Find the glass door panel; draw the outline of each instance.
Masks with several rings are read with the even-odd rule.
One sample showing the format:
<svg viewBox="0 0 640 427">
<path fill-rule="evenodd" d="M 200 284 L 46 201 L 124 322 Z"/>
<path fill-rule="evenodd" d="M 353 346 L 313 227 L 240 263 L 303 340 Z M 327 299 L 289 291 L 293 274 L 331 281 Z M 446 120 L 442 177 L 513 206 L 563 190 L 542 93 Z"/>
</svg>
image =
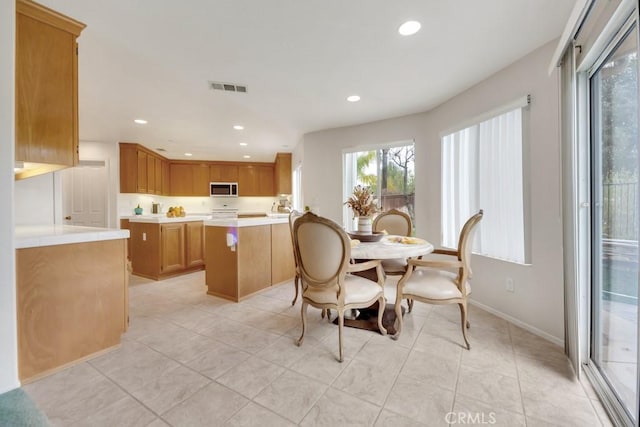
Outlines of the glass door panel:
<svg viewBox="0 0 640 427">
<path fill-rule="evenodd" d="M 631 418 L 637 421 L 638 401 L 637 379 L 638 375 L 638 230 L 638 97 L 637 30 L 634 25 L 591 77 L 592 169 L 592 256 L 591 359 Z"/>
</svg>

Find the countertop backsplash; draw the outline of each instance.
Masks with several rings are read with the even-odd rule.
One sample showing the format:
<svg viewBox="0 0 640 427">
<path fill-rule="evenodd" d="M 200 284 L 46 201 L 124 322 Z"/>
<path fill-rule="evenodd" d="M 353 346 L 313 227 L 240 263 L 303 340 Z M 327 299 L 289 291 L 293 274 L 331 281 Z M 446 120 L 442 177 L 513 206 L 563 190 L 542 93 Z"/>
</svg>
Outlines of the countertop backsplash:
<svg viewBox="0 0 640 427">
<path fill-rule="evenodd" d="M 134 208 L 138 207 L 138 203 L 143 210 L 143 214 L 152 214 L 152 203 L 160 203 L 161 213 L 166 213 L 169 207 L 174 206 L 182 206 L 185 210 L 187 214 L 209 214 L 215 208 L 221 208 L 226 207 L 237 208 L 239 212 L 270 212 L 274 202 L 278 201 L 279 197 L 238 197 L 222 198 L 200 197 L 181 197 L 159 196 L 139 194 L 122 193 L 118 195 L 118 217 L 134 215 Z"/>
</svg>

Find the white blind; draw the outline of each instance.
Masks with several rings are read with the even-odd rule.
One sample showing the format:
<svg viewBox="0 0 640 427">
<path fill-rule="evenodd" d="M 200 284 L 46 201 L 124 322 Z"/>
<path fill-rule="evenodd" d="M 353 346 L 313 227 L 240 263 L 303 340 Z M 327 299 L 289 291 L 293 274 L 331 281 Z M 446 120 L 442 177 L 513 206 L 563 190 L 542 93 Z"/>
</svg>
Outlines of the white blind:
<svg viewBox="0 0 640 427">
<path fill-rule="evenodd" d="M 442 137 L 442 244 L 446 247 L 457 247 L 459 233 L 466 220 L 480 209 L 485 211 L 474 244 L 474 252 L 520 263 L 525 263 L 522 143 L 522 107 L 510 111 Z"/>
</svg>

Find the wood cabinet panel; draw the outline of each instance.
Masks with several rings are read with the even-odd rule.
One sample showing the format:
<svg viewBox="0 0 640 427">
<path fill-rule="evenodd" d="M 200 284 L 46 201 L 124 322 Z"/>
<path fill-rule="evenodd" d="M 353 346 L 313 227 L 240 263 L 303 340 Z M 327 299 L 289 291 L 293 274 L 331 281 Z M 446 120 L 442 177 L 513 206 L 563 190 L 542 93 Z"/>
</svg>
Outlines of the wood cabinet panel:
<svg viewBox="0 0 640 427">
<path fill-rule="evenodd" d="M 255 167 L 251 165 L 243 165 L 238 167 L 238 188 L 239 196 L 256 196 L 258 192 L 257 184 L 256 171 Z"/>
<path fill-rule="evenodd" d="M 155 183 L 156 185 L 155 176 L 155 157 L 147 154 L 147 180 L 146 178 L 147 186 L 147 193 L 151 194 L 155 194 L 156 190 Z"/>
<path fill-rule="evenodd" d="M 272 265 L 271 278 L 272 284 L 277 284 L 292 279 L 295 275 L 295 262 L 293 256 L 293 249 L 291 240 L 291 236 L 289 224 L 271 224 L 271 243 Z"/>
<path fill-rule="evenodd" d="M 170 166 L 168 161 L 164 160 L 162 162 L 162 195 L 167 195 L 167 196 L 171 194 L 170 185 Z"/>
<path fill-rule="evenodd" d="M 130 230 L 130 221 L 127 219 L 121 219 L 120 222 L 120 229 L 126 230 Z M 131 242 L 131 238 L 127 238 L 126 241 L 127 252 L 126 253 L 127 255 L 127 259 L 131 260 L 131 249 L 132 251 Z"/>
<path fill-rule="evenodd" d="M 193 169 L 190 164 L 176 163 L 170 163 L 170 195 L 175 196 L 191 196 L 193 189 Z"/>
<path fill-rule="evenodd" d="M 18 343 L 18 375 L 23 384 L 71 365 L 119 344 L 121 335 L 127 329 L 127 276 L 124 240 L 112 240 L 20 249 L 16 250 L 17 333 Z"/>
<path fill-rule="evenodd" d="M 15 160 L 53 165 L 50 169 L 41 169 L 46 172 L 68 166 L 72 166 L 78 164 L 78 131 L 77 46 L 76 39 L 85 25 L 51 10 L 31 2 L 19 0 L 16 4 L 16 122 Z M 16 174 L 16 178 L 28 177 L 38 173 L 25 172 Z"/>
<path fill-rule="evenodd" d="M 210 164 L 210 182 L 238 182 L 238 166 L 231 164 Z"/>
<path fill-rule="evenodd" d="M 195 164 L 191 165 L 193 172 L 193 181 L 191 193 L 194 196 L 209 196 L 210 194 L 209 186 L 210 180 L 210 173 L 209 164 L 204 163 L 202 164 Z"/>
<path fill-rule="evenodd" d="M 271 196 L 275 195 L 274 184 L 274 169 L 273 165 L 261 165 L 257 167 L 258 189 L 258 196 Z"/>
<path fill-rule="evenodd" d="M 147 186 L 148 174 L 148 155 L 145 151 L 137 150 L 137 184 L 136 188 L 138 193 L 146 193 L 148 188 Z"/>
<path fill-rule="evenodd" d="M 204 264 L 204 260 L 205 256 L 204 252 L 204 226 L 202 222 L 189 222 L 185 224 L 186 242 L 185 249 L 186 247 L 186 267 L 188 268 Z"/>
<path fill-rule="evenodd" d="M 291 153 L 277 153 L 274 169 L 275 193 L 278 194 L 292 194 L 292 158 Z"/>
<path fill-rule="evenodd" d="M 160 228 L 158 224 L 146 223 L 130 222 L 129 225 L 131 245 L 131 251 L 130 256 L 132 263 L 133 273 L 140 276 L 153 279 L 158 279 L 160 271 L 160 244 Z"/>
<path fill-rule="evenodd" d="M 155 174 L 154 178 L 155 186 L 155 194 L 161 195 L 164 194 L 163 187 L 163 181 L 164 161 L 158 157 L 154 157 L 155 165 Z"/>
<path fill-rule="evenodd" d="M 186 266 L 185 245 L 185 225 L 182 223 L 175 223 L 171 224 L 163 224 L 160 226 L 161 240 L 161 262 L 160 273 L 167 273 L 184 270 Z"/>
<path fill-rule="evenodd" d="M 269 243 L 270 237 L 270 225 L 265 226 L 247 227 L 240 227 L 238 230 L 238 242 L 237 249 L 239 265 L 245 267 L 238 270 L 238 291 L 240 296 L 247 296 L 257 292 L 270 286 L 271 270 L 271 248 Z"/>
<path fill-rule="evenodd" d="M 137 155 L 137 151 L 135 147 L 130 145 L 120 144 L 119 162 L 120 182 L 120 193 L 137 193 L 137 161 L 138 163 Z"/>
<path fill-rule="evenodd" d="M 205 280 L 208 290 L 208 294 L 228 299 L 234 301 L 239 301 L 238 288 L 238 261 L 237 252 L 232 251 L 226 244 L 226 236 L 228 232 L 233 233 L 237 235 L 237 228 L 215 227 L 205 226 L 205 244 L 207 249 L 205 253 L 205 263 L 206 267 Z"/>
</svg>

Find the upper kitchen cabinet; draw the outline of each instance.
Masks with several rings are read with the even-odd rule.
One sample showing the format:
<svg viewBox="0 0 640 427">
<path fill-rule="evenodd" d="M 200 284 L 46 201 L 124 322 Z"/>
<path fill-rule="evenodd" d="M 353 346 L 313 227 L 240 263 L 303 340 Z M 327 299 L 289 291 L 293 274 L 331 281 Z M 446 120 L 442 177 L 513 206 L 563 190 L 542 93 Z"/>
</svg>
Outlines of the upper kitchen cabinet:
<svg viewBox="0 0 640 427">
<path fill-rule="evenodd" d="M 255 164 L 239 165 L 238 168 L 238 188 L 239 196 L 275 196 L 274 185 L 274 168 L 273 164 L 266 163 L 262 164 L 254 163 Z"/>
<path fill-rule="evenodd" d="M 291 153 L 277 153 L 275 161 L 274 172 L 275 193 L 279 195 L 282 194 L 292 194 L 292 157 Z"/>
<path fill-rule="evenodd" d="M 120 193 L 133 193 L 154 194 L 163 195 L 168 193 L 168 185 L 165 185 L 165 176 L 168 172 L 166 165 L 167 161 L 162 157 L 137 144 L 127 143 L 120 143 Z"/>
<path fill-rule="evenodd" d="M 15 157 L 18 166 L 23 168 L 14 174 L 17 180 L 76 165 L 78 161 L 78 81 L 77 38 L 85 27 L 84 24 L 31 1 L 17 0 L 16 5 L 16 126 Z"/>
<path fill-rule="evenodd" d="M 170 162 L 170 195 L 175 196 L 209 196 L 210 169 L 208 163 L 200 163 L 187 161 L 175 162 Z"/>
<path fill-rule="evenodd" d="M 238 166 L 234 164 L 216 163 L 210 164 L 210 182 L 238 182 Z"/>
</svg>

